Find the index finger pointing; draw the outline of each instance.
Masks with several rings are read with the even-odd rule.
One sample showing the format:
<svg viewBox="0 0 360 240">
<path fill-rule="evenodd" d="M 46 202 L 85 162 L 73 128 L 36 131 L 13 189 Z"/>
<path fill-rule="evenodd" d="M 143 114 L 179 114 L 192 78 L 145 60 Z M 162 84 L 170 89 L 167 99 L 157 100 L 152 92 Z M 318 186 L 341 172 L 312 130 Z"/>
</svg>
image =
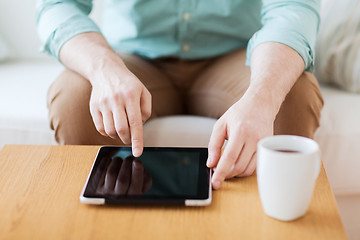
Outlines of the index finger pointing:
<svg viewBox="0 0 360 240">
<path fill-rule="evenodd" d="M 132 148 L 132 152 L 135 157 L 137 157 L 141 156 L 143 149 L 143 125 L 141 112 L 140 107 L 140 102 L 133 102 L 128 104 L 126 108 L 129 125 L 130 129 L 131 137 Z"/>
</svg>

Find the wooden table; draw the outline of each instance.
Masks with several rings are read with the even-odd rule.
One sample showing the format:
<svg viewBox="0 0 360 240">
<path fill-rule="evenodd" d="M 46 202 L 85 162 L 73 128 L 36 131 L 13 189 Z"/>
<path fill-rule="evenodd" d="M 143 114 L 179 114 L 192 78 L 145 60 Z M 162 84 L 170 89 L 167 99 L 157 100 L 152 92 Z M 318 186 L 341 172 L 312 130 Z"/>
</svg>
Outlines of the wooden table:
<svg viewBox="0 0 360 240">
<path fill-rule="evenodd" d="M 257 188 L 256 176 L 232 180 L 224 183 L 222 189 L 213 192 L 213 202 L 211 206 L 198 208 L 172 207 L 115 207 L 93 206 L 84 205 L 79 202 L 79 196 L 85 182 L 98 148 L 94 146 L 23 146 L 7 145 L 0 151 L 0 239 L 145 239 L 301 239 L 347 239 L 339 214 L 336 203 L 324 170 L 320 174 L 312 201 L 307 213 L 303 218 L 290 222 L 282 222 L 271 218 L 265 215 L 262 209 Z"/>
</svg>

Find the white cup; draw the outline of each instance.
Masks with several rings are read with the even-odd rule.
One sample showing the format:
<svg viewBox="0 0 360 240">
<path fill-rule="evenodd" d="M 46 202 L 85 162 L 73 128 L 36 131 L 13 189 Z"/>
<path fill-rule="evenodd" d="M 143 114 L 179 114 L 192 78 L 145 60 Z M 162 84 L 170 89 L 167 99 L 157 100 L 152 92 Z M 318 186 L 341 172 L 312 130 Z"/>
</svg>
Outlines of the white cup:
<svg viewBox="0 0 360 240">
<path fill-rule="evenodd" d="M 278 135 L 265 138 L 258 142 L 257 157 L 257 179 L 259 192 L 261 201 L 264 211 L 268 216 L 284 221 L 289 221 L 297 219 L 305 214 L 311 200 L 316 180 L 319 174 L 321 164 L 319 146 L 314 140 L 304 137 L 289 135 Z"/>
</svg>

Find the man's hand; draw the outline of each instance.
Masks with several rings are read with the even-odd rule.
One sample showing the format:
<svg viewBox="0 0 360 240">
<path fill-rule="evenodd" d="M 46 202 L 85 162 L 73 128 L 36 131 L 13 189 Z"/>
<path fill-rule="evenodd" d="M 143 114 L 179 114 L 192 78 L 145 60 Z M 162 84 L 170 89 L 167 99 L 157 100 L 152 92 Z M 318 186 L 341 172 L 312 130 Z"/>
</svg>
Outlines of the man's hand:
<svg viewBox="0 0 360 240">
<path fill-rule="evenodd" d="M 94 32 L 90 32 L 77 35 L 64 44 L 60 52 L 60 59 L 65 66 L 73 70 L 88 79 L 93 87 L 90 102 L 90 111 L 96 128 L 102 135 L 121 140 L 125 144 L 132 144 L 133 156 L 138 157 L 142 154 L 143 148 L 143 123 L 151 116 L 151 94 L 134 74 L 130 72 L 118 55 L 114 52 L 101 34 Z"/>
<path fill-rule="evenodd" d="M 119 139 L 126 144 L 132 144 L 132 149 L 134 157 L 138 157 L 142 154 L 143 144 L 143 123 L 151 116 L 151 94 L 140 81 L 137 77 L 130 72 L 126 67 L 116 62 L 112 61 L 107 64 L 93 76 L 90 78 L 93 88 L 90 103 L 90 111 L 96 128 L 102 135 L 110 137 L 114 139 Z"/>
<path fill-rule="evenodd" d="M 231 178 L 237 176 L 247 176 L 252 175 L 256 168 L 256 156 L 257 142 L 262 138 L 273 134 L 273 116 L 264 105 L 256 105 L 261 102 L 257 100 L 247 99 L 245 95 L 244 98 L 233 105 L 216 123 L 213 130 L 209 144 L 209 156 L 207 165 L 211 168 L 216 167 L 213 177 L 213 187 L 218 190 L 225 178 Z M 228 140 L 227 144 L 221 156 L 221 149 L 225 140 Z"/>
<path fill-rule="evenodd" d="M 257 142 L 262 138 L 273 134 L 273 125 L 277 114 L 286 96 L 296 81 L 304 71 L 304 62 L 300 55 L 293 49 L 281 43 L 270 42 L 261 44 L 254 49 L 251 60 L 251 79 L 249 88 L 241 99 L 229 108 L 227 112 L 218 120 L 214 127 L 209 144 L 209 150 L 208 167 L 215 168 L 214 174 L 212 180 L 213 188 L 218 189 L 221 185 L 225 178 L 230 178 L 236 176 L 247 176 L 252 174 L 256 168 L 256 158 Z M 228 141 L 222 156 L 221 149 L 226 138 Z"/>
</svg>

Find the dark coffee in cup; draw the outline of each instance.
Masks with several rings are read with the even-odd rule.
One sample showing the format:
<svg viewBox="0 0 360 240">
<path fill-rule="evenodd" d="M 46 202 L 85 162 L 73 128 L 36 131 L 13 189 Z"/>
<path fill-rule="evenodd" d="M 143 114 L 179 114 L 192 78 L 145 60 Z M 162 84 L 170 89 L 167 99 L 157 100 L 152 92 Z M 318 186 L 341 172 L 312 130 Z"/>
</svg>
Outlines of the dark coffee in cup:
<svg viewBox="0 0 360 240">
<path fill-rule="evenodd" d="M 278 152 L 291 153 L 300 153 L 300 151 L 294 150 L 290 150 L 280 149 L 276 149 L 274 150 Z"/>
</svg>

